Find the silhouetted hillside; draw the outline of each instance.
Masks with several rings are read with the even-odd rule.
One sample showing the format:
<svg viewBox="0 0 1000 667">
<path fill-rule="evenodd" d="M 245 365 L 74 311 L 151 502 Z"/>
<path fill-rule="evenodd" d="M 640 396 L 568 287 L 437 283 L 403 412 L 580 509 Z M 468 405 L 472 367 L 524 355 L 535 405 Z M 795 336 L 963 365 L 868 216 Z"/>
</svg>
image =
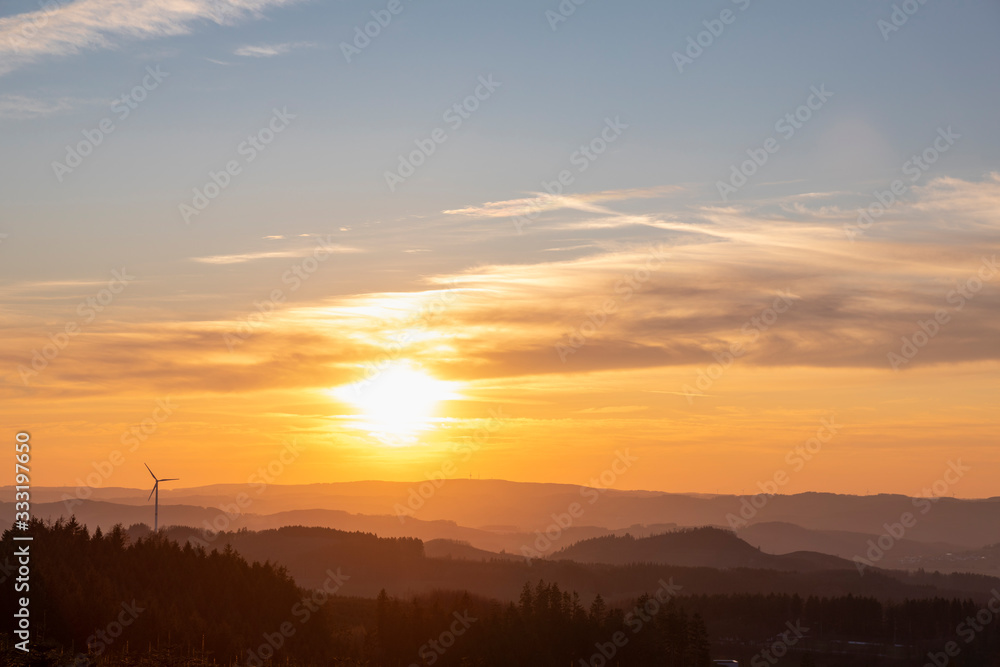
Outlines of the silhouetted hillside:
<svg viewBox="0 0 1000 667">
<path fill-rule="evenodd" d="M 427 541 L 440 539 L 464 541 L 486 551 L 517 551 L 521 546 L 536 539 L 533 533 L 500 530 L 496 532 L 458 525 L 452 521 L 441 520 L 427 521 L 410 517 L 401 522 L 397 516 L 369 516 L 328 509 L 305 509 L 261 515 L 248 512 L 227 514 L 221 509 L 180 504 L 164 507 L 161 501 L 160 521 L 163 526 L 184 526 L 206 530 L 212 529 L 233 531 L 239 529 L 260 530 L 275 529 L 291 525 L 316 526 L 351 532 L 372 532 L 387 537 L 415 537 Z M 122 504 L 95 500 L 86 500 L 74 505 L 71 513 L 63 503 L 33 503 L 33 515 L 44 520 L 68 519 L 71 514 L 81 523 L 93 530 L 99 527 L 106 530 L 119 523 L 126 525 L 151 522 L 152 510 L 149 505 Z M 569 543 L 587 538 L 617 532 L 605 528 L 581 525 L 568 527 L 562 534 L 560 542 Z M 670 529 L 673 525 L 661 525 L 650 527 L 633 525 L 618 532 L 645 530 L 649 531 Z M 0 503 L 0 515 L 9 515 L 13 521 L 14 503 Z"/>
<path fill-rule="evenodd" d="M 264 489 L 235 484 L 161 490 L 160 503 L 165 522 L 201 526 L 201 518 L 194 522 L 169 519 L 172 505 L 212 507 L 232 506 L 238 494 L 249 494 L 252 503 L 244 510 L 260 516 L 302 510 L 334 510 L 351 514 L 380 515 L 401 525 L 396 516 L 401 507 L 412 514 L 412 519 L 429 522 L 443 520 L 474 529 L 490 526 L 508 526 L 528 535 L 544 530 L 573 503 L 580 504 L 584 512 L 569 530 L 586 525 L 614 531 L 636 525 L 675 524 L 681 526 L 714 526 L 739 529 L 759 522 L 785 522 L 815 530 L 881 534 L 886 523 L 896 522 L 907 511 L 920 519 L 906 534 L 906 540 L 955 544 L 966 549 L 978 549 L 1000 536 L 1000 498 L 972 500 L 945 497 L 934 500 L 887 494 L 860 496 L 824 493 L 765 496 L 702 495 L 639 491 L 599 490 L 568 484 L 521 483 L 498 480 L 448 479 L 425 498 L 416 494 L 421 482 L 360 482 L 299 485 L 270 484 Z M 148 513 L 148 490 L 119 488 L 89 489 L 90 499 L 138 506 Z M 59 503 L 64 495 L 74 496 L 76 489 L 61 487 L 33 487 L 33 504 Z M 371 526 L 327 524 L 319 517 L 287 516 L 282 524 L 326 525 L 348 530 L 373 530 Z M 479 548 L 500 550 L 459 534 L 422 535 L 424 538 L 466 539 Z M 0 487 L 0 500 L 13 501 L 13 486 Z M 229 528 L 273 528 L 279 525 L 233 525 Z M 124 523 L 150 520 L 145 516 L 118 519 Z M 79 504 L 61 511 L 82 516 Z M 0 506 L 3 517 L 12 516 L 13 507 Z M 379 527 L 380 534 L 406 535 Z M 573 535 L 573 541 L 596 535 Z M 210 519 L 219 514 L 213 509 Z"/>
<path fill-rule="evenodd" d="M 818 553 L 804 552 L 782 555 L 765 553 L 740 539 L 731 531 L 709 527 L 684 529 L 645 538 L 636 538 L 630 535 L 597 537 L 579 542 L 557 552 L 549 558 L 570 560 L 586 563 L 628 564 L 633 563 L 655 563 L 696 567 L 700 566 L 716 568 L 755 568 L 805 572 L 810 571 L 852 568 L 852 562 Z"/>
<path fill-rule="evenodd" d="M 840 531 L 813 530 L 782 522 L 765 522 L 751 525 L 737 532 L 739 537 L 769 553 L 786 553 L 799 550 L 815 551 L 850 559 L 856 556 L 864 556 L 873 543 L 877 543 L 880 535 Z M 1000 575 L 1000 550 L 996 545 L 971 550 L 954 544 L 921 542 L 902 538 L 894 541 L 891 549 L 885 553 L 878 565 L 885 568 L 937 570 L 943 572 L 971 572 L 996 576 Z"/>
<path fill-rule="evenodd" d="M 630 565 L 612 565 L 565 560 L 512 558 L 498 555 L 487 560 L 429 557 L 419 540 L 379 537 L 320 528 L 289 527 L 267 531 L 241 531 L 221 533 L 210 543 L 213 548 L 233 547 L 246 558 L 283 564 L 302 587 L 313 588 L 322 585 L 328 570 L 340 568 L 351 577 L 346 594 L 372 597 L 383 588 L 392 595 L 402 596 L 455 588 L 491 598 L 507 601 L 516 600 L 524 581 L 541 579 L 558 583 L 563 589 L 576 590 L 583 596 L 604 595 L 609 602 L 623 602 L 649 592 L 658 579 L 673 577 L 693 593 L 708 594 L 743 593 L 778 593 L 831 596 L 868 595 L 881 599 L 969 594 L 978 597 L 1000 584 L 998 580 L 970 575 L 913 575 L 870 570 L 862 578 L 852 563 L 843 564 L 841 569 L 822 569 L 809 557 L 789 555 L 787 560 L 777 557 L 780 569 L 752 569 L 740 566 L 722 570 L 703 565 L 684 566 L 649 563 Z M 688 531 L 697 540 L 716 541 L 723 549 L 735 546 L 747 556 L 767 557 L 723 530 L 714 535 L 700 531 Z M 199 544 L 204 534 L 193 529 L 173 527 L 165 533 L 172 539 Z M 790 569 L 785 565 L 809 565 Z"/>
<path fill-rule="evenodd" d="M 218 549 L 233 548 L 249 560 L 279 562 L 293 573 L 309 572 L 313 575 L 299 583 L 310 588 L 319 586 L 325 577 L 327 569 L 340 569 L 351 574 L 352 581 L 376 580 L 392 573 L 393 579 L 408 580 L 418 574 L 416 569 L 424 560 L 424 545 L 417 538 L 383 538 L 370 533 L 348 532 L 313 527 L 289 526 L 280 529 L 259 531 L 242 530 L 220 534 L 209 542 L 203 532 L 178 527 L 172 528 L 166 533 L 170 538 Z"/>
<path fill-rule="evenodd" d="M 94 658 L 112 650 L 116 654 L 126 648 L 159 664 L 171 664 L 169 654 L 184 655 L 199 665 L 216 660 L 226 663 L 243 655 L 249 647 L 259 645 L 264 633 L 273 632 L 301 609 L 303 594 L 284 568 L 268 563 L 250 563 L 230 548 L 208 552 L 157 535 L 131 544 L 123 527 L 117 527 L 105 534 L 98 530 L 92 535 L 74 520 L 48 525 L 34 519 L 30 526 L 30 612 L 33 623 L 32 645 L 49 643 L 88 654 Z M 287 656 L 307 661 L 319 658 L 326 643 L 326 621 L 317 607 L 309 624 L 303 624 L 287 642 Z M 6 530 L 2 539 L 3 558 L 8 560 L 22 542 L 14 542 L 12 531 Z M 2 595 L 3 617 L 14 618 L 15 595 Z M 125 627 L 127 639 L 115 641 Z"/>
<path fill-rule="evenodd" d="M 521 559 L 520 555 L 505 553 L 500 554 L 475 548 L 470 543 L 452 540 L 438 539 L 424 542 L 424 550 L 427 557 L 434 558 L 451 558 L 465 560 L 488 561 L 494 559 Z"/>
<path fill-rule="evenodd" d="M 952 577 L 908 575 L 909 585 L 874 571 L 864 577 L 873 590 L 891 590 L 893 600 L 865 594 L 804 596 L 782 590 L 789 586 L 861 580 L 854 572 L 798 573 L 737 569 L 586 566 L 567 561 L 538 563 L 509 602 L 452 589 L 399 597 L 382 590 L 366 599 L 341 595 L 356 583 L 352 575 L 338 567 L 322 591 L 298 589 L 278 566 L 248 562 L 229 549 L 207 552 L 156 535 L 130 544 L 123 528 L 92 535 L 73 521 L 48 527 L 35 520 L 32 524 L 32 666 L 94 665 L 124 667 L 235 665 L 305 667 L 396 667 L 409 664 L 492 667 L 602 664 L 598 658 L 610 655 L 619 666 L 708 667 L 712 657 L 737 657 L 750 667 L 781 633 L 797 632 L 788 656 L 794 666 L 808 656 L 821 658 L 818 665 L 902 667 L 917 664 L 955 638 L 955 632 L 984 609 L 983 601 L 936 595 L 931 580 L 954 581 Z M 419 542 L 315 529 L 293 528 L 229 536 L 251 547 L 288 541 L 289 547 L 337 545 L 314 555 L 348 559 L 351 550 L 369 554 L 373 571 L 405 563 L 460 566 L 448 573 L 471 573 L 483 579 L 507 572 L 525 574 L 526 564 L 507 561 L 451 561 L 426 558 Z M 963 667 L 992 667 L 1000 646 L 1000 624 L 989 624 L 961 646 Z M 601 595 L 584 595 L 548 577 L 574 575 L 590 581 L 630 582 L 645 592 L 611 604 Z M 0 630 L 0 665 L 28 664 L 14 647 L 9 631 Z M 7 530 L 0 545 L 7 560 L 16 546 Z M 0 610 L 10 618 L 14 611 L 12 596 L 4 596 Z M 962 575 L 984 587 L 998 582 L 974 575 Z M 745 593 L 740 587 L 763 586 L 768 592 Z M 708 593 L 713 584 L 729 591 Z"/>
<path fill-rule="evenodd" d="M 625 629 L 625 612 L 608 608 L 598 597 L 587 609 L 579 596 L 542 581 L 533 589 L 524 582 L 519 607 L 458 592 L 439 591 L 422 597 L 394 598 L 382 591 L 375 599 L 363 600 L 336 595 L 352 577 L 338 567 L 333 581 L 328 579 L 321 590 L 308 591 L 297 588 L 281 567 L 244 561 L 227 545 L 222 552 L 179 545 L 161 534 L 129 544 L 128 533 L 118 525 L 106 536 L 99 530 L 93 535 L 73 520 L 49 525 L 33 519 L 28 532 L 32 537 L 31 617 L 33 621 L 30 656 L 17 652 L 8 629 L 0 630 L 0 665 L 91 665 L 140 666 L 276 665 L 321 667 L 348 666 L 394 667 L 417 662 L 442 666 L 537 667 L 591 659 L 596 644 Z M 668 589 L 655 610 L 647 610 L 641 626 L 645 631 L 616 649 L 616 664 L 639 667 L 652 661 L 677 667 L 710 667 L 710 643 L 702 618 L 688 614 L 671 599 L 674 592 Z M 423 545 L 417 540 L 380 539 L 372 535 L 295 527 L 253 534 L 242 531 L 229 537 L 247 547 L 280 540 L 291 551 L 312 546 L 322 536 L 345 552 L 367 553 L 372 569 L 392 567 L 423 557 Z M 5 563 L 20 544 L 8 529 L 0 542 Z M 4 596 L 0 608 L 8 619 L 16 610 L 14 596 Z"/>
</svg>

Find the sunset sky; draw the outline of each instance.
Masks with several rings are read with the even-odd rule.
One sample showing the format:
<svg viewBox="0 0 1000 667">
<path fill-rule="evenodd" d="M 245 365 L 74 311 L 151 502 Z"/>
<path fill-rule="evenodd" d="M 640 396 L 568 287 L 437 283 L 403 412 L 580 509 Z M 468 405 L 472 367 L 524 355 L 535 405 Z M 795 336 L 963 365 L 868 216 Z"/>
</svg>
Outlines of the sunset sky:
<svg viewBox="0 0 1000 667">
<path fill-rule="evenodd" d="M 1000 5 L 992 0 L 929 2 L 893 25 L 893 2 L 788 3 L 718 0 L 708 3 L 583 3 L 562 17 L 559 2 L 296 2 L 292 0 L 16 0 L 0 7 L 0 251 L 4 424 L 33 434 L 34 485 L 74 485 L 118 451 L 124 458 L 103 485 L 145 487 L 149 467 L 185 486 L 244 481 L 294 440 L 303 450 L 277 483 L 424 479 L 452 463 L 455 476 L 586 484 L 607 470 L 625 448 L 639 461 L 614 481 L 617 488 L 747 494 L 782 470 L 791 478 L 781 490 L 922 494 L 956 459 L 973 468 L 953 490 L 958 497 L 995 497 L 1000 473 L 997 420 L 1000 391 L 1000 134 L 997 130 Z M 789 454 L 832 423 L 836 430 L 803 467 L 790 464 Z"/>
</svg>

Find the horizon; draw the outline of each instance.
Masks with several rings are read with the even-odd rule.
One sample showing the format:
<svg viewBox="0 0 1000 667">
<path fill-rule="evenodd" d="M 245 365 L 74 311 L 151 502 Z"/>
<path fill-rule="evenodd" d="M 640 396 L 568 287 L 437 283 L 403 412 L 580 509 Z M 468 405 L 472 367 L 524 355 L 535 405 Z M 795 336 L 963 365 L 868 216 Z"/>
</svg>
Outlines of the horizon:
<svg viewBox="0 0 1000 667">
<path fill-rule="evenodd" d="M 283 483 L 276 481 L 267 484 L 267 488 L 282 487 L 286 488 L 325 485 L 384 484 L 415 486 L 425 483 L 444 482 L 498 482 L 517 485 L 533 485 L 564 486 L 580 488 L 590 488 L 621 493 L 646 493 L 685 496 L 750 498 L 759 495 L 781 497 L 811 494 L 859 497 L 896 496 L 908 498 L 935 498 L 957 500 L 979 501 L 1000 499 L 1000 496 L 915 495 L 881 492 L 859 493 L 846 493 L 814 489 L 789 493 L 770 493 L 757 489 L 755 493 L 731 493 L 700 491 L 676 491 L 645 488 L 611 487 L 592 486 L 586 483 L 538 482 L 497 478 L 478 478 L 457 477 L 443 479 L 437 478 L 429 478 L 405 480 L 383 480 L 371 479 L 330 482 Z M 117 490 L 135 492 L 140 495 L 147 494 L 150 489 L 141 487 L 115 486 L 93 486 L 85 483 L 70 485 L 34 486 L 35 491 L 42 490 L 61 489 L 70 490 L 89 489 L 93 492 Z M 162 489 L 165 497 L 174 492 L 221 486 L 234 487 L 243 487 L 248 485 L 244 482 L 219 482 L 192 486 L 176 486 Z M 13 490 L 15 485 L 0 485 L 0 491 Z"/>
</svg>

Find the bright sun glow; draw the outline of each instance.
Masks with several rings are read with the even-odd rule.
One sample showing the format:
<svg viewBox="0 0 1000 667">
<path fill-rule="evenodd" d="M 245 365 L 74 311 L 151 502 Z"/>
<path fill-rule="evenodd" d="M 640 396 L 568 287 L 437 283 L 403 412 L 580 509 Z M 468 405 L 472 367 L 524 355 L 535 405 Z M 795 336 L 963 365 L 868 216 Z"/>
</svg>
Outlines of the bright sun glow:
<svg viewBox="0 0 1000 667">
<path fill-rule="evenodd" d="M 439 380 L 405 362 L 397 362 L 380 370 L 369 379 L 334 389 L 332 393 L 338 398 L 358 407 L 363 415 L 363 421 L 355 424 L 390 444 L 408 444 L 414 442 L 418 432 L 432 428 L 435 420 L 437 407 L 441 401 L 458 398 L 455 389 L 458 383 Z"/>
</svg>

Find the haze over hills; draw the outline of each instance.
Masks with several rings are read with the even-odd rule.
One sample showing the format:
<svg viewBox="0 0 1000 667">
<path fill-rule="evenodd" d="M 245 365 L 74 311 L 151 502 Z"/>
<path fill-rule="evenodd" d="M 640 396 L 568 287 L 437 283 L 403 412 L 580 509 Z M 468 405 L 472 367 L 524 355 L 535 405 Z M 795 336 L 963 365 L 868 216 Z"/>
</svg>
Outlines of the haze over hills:
<svg viewBox="0 0 1000 667">
<path fill-rule="evenodd" d="M 816 530 L 785 522 L 763 522 L 749 525 L 737 531 L 739 537 L 769 553 L 785 553 L 802 550 L 815 551 L 847 558 L 864 552 L 868 547 L 869 540 L 878 541 L 879 534 L 846 531 Z M 894 562 L 905 563 L 912 559 L 937 558 L 968 551 L 964 546 L 943 542 L 922 542 L 905 537 L 896 540 L 890 553 L 885 558 Z"/>
<path fill-rule="evenodd" d="M 169 509 L 160 508 L 160 518 L 164 525 L 187 526 L 203 530 L 274 529 L 292 525 L 323 527 L 347 531 L 372 532 L 384 537 L 414 537 L 426 540 L 456 540 L 469 543 L 478 549 L 497 553 L 505 551 L 521 554 L 526 544 L 543 555 L 555 549 L 557 544 L 544 547 L 536 546 L 537 534 L 518 531 L 512 527 L 472 528 L 444 520 L 426 521 L 409 517 L 401 522 L 397 516 L 352 514 L 338 510 L 296 510 L 266 515 L 250 513 L 237 513 L 230 506 L 228 515 L 225 509 L 187 505 L 168 505 Z M 74 516 L 82 523 L 91 527 L 107 530 L 119 523 L 127 525 L 150 522 L 149 506 L 87 500 L 73 506 L 71 511 L 62 503 L 41 503 L 33 506 L 35 516 L 49 520 Z M 658 524 L 653 526 L 635 525 L 616 530 L 595 526 L 572 526 L 560 531 L 559 545 L 606 534 L 649 534 L 674 528 L 675 524 Z M 14 504 L 0 502 L 0 511 L 12 515 Z"/>
<path fill-rule="evenodd" d="M 703 560 L 701 565 L 674 564 L 670 552 L 663 552 L 660 562 L 635 562 L 617 565 L 574 561 L 562 557 L 530 560 L 507 554 L 488 559 L 441 557 L 439 544 L 428 550 L 420 540 L 409 538 L 383 538 L 371 534 L 295 526 L 275 530 L 226 532 L 207 537 L 199 531 L 176 526 L 163 532 L 168 539 L 221 551 L 229 545 L 247 559 L 284 565 L 299 585 L 310 589 L 320 585 L 332 569 L 351 576 L 343 594 L 373 597 L 383 588 L 393 595 L 410 595 L 451 588 L 508 601 L 515 601 L 526 581 L 544 580 L 589 597 L 601 593 L 609 602 L 624 601 L 646 593 L 655 581 L 672 578 L 690 594 L 744 593 L 748 594 L 865 595 L 885 599 L 934 596 L 986 598 L 990 590 L 1000 585 L 1000 579 L 963 574 L 943 575 L 903 573 L 871 568 L 862 578 L 851 562 L 817 554 L 802 554 L 786 557 L 763 554 L 732 535 L 716 529 L 700 529 L 679 537 L 687 548 L 676 561 Z M 730 550 L 729 566 L 714 567 L 710 561 L 723 561 Z"/>
<path fill-rule="evenodd" d="M 906 531 L 905 539 L 928 543 L 939 542 L 972 550 L 1000 540 L 1000 498 L 976 499 L 926 499 L 886 494 L 863 496 L 822 493 L 764 496 L 701 495 L 591 488 L 576 485 L 457 479 L 432 482 L 361 482 L 297 485 L 264 484 L 222 485 L 161 490 L 160 505 L 186 505 L 217 508 L 234 505 L 242 494 L 247 500 L 241 512 L 264 515 L 303 510 L 335 510 L 353 514 L 398 516 L 401 512 L 423 521 L 444 520 L 472 528 L 497 527 L 529 533 L 549 527 L 553 514 L 563 514 L 576 503 L 580 514 L 572 519 L 572 526 L 596 526 L 613 531 L 639 525 L 725 526 L 733 529 L 764 522 L 783 522 L 819 531 L 844 531 L 877 535 L 885 532 L 885 524 L 897 522 L 905 512 L 917 516 L 916 525 Z M 112 487 L 91 489 L 90 499 L 146 507 L 149 490 Z M 39 487 L 32 490 L 34 503 L 53 503 L 78 494 L 74 487 Z M 0 501 L 13 501 L 13 486 L 0 487 Z"/>
<path fill-rule="evenodd" d="M 977 549 L 967 549 L 959 545 L 943 543 L 928 543 L 905 539 L 897 539 L 879 562 L 880 567 L 904 569 L 921 568 L 930 571 L 953 572 L 975 572 L 992 576 L 1000 576 L 1000 543 L 989 544 Z M 873 542 L 877 543 L 881 535 L 836 531 L 812 530 L 786 523 L 771 522 L 751 525 L 737 532 L 739 537 L 769 553 L 785 553 L 801 550 L 815 551 L 847 558 L 865 554 Z"/>
<path fill-rule="evenodd" d="M 696 661 L 667 661 L 667 665 L 710 667 L 709 655 L 738 657 L 742 665 L 753 665 L 762 645 L 775 645 L 775 628 L 803 627 L 801 647 L 839 656 L 849 648 L 857 660 L 821 664 L 906 666 L 944 641 L 961 619 L 996 597 L 1000 580 L 972 575 L 912 574 L 871 570 L 862 579 L 852 570 L 781 571 L 772 569 L 684 567 L 648 563 L 622 566 L 505 558 L 470 560 L 430 557 L 420 540 L 295 526 L 275 530 L 226 532 L 212 536 L 205 551 L 201 531 L 175 527 L 153 534 L 147 525 L 92 535 L 74 521 L 46 525 L 36 519 L 31 526 L 39 551 L 32 583 L 46 591 L 44 614 L 53 627 L 43 645 L 45 660 L 18 661 L 9 641 L 0 642 L 0 664 L 62 665 L 83 644 L 90 654 L 106 652 L 93 645 L 93 619 L 120 618 L 133 609 L 127 623 L 108 626 L 108 638 L 121 626 L 129 626 L 129 646 L 119 649 L 135 665 L 212 665 L 221 657 L 233 664 L 289 664 L 304 667 L 408 664 L 427 637 L 453 641 L 439 629 L 467 617 L 479 627 L 513 623 L 514 633 L 486 642 L 495 657 L 496 645 L 540 638 L 530 653 L 544 652 L 561 625 L 539 626 L 555 610 L 569 611 L 584 630 L 602 617 L 609 622 L 592 634 L 580 634 L 581 647 L 560 658 L 529 663 L 515 655 L 494 663 L 466 660 L 460 652 L 448 665 L 479 664 L 566 664 L 589 654 L 593 636 L 612 637 L 644 608 L 648 624 L 658 618 L 671 623 L 633 635 L 655 647 L 663 640 L 662 628 L 676 627 L 680 618 L 697 619 L 704 655 Z M 721 547 L 746 555 L 757 551 L 723 530 L 697 529 L 674 534 L 689 550 L 711 556 Z M 330 660 L 330 652 L 369 652 L 380 661 L 388 637 L 414 640 L 388 662 Z M 280 660 L 260 660 L 262 647 L 286 649 Z M 988 656 L 997 642 L 988 636 L 978 647 Z M 5 562 L 11 560 L 11 531 L 4 534 Z M 665 664 L 648 658 L 648 650 L 640 653 L 636 665 Z M 2 597 L 5 614 L 13 615 L 14 596 Z M 413 631 L 412 625 L 430 615 L 430 621 Z M 671 598 L 655 608 L 650 599 Z M 81 665 L 88 656 L 80 653 L 74 662 Z M 133 598 L 129 608 L 118 601 Z"/>
<path fill-rule="evenodd" d="M 836 557 L 809 551 L 798 551 L 784 555 L 776 555 L 756 549 L 730 531 L 716 528 L 692 528 L 638 539 L 630 535 L 619 536 L 611 535 L 586 539 L 558 551 L 549 558 L 570 560 L 583 563 L 601 563 L 623 565 L 633 563 L 659 563 L 694 567 L 735 568 L 739 567 L 804 572 L 854 568 L 853 562 Z"/>
<path fill-rule="evenodd" d="M 766 556 L 806 551 L 849 560 L 862 555 L 908 512 L 916 522 L 878 558 L 879 567 L 1000 574 L 999 550 L 986 548 L 1000 536 L 1000 499 L 915 499 L 893 495 L 859 496 L 820 493 L 746 497 L 610 490 L 561 484 L 538 484 L 488 480 L 451 479 L 410 483 L 373 482 L 297 485 L 224 485 L 160 490 L 160 516 L 162 524 L 217 530 L 266 530 L 295 524 L 374 533 L 386 537 L 414 537 L 429 542 L 439 540 L 458 541 L 485 552 L 544 557 L 571 546 L 567 557 L 590 562 L 624 563 L 639 560 L 721 566 L 749 565 L 719 545 L 724 554 L 703 561 L 663 558 L 669 538 L 648 542 L 597 542 L 571 547 L 581 541 L 608 536 L 646 537 L 667 532 L 679 526 L 737 527 L 739 536 Z M 81 523 L 106 530 L 115 524 L 151 523 L 148 490 L 114 487 L 90 489 L 89 500 L 78 500 L 78 489 L 59 487 L 33 488 L 34 515 L 50 519 L 75 515 Z M 12 487 L 1 487 L 0 511 L 12 517 Z M 762 558 L 767 567 L 778 567 L 781 561 Z M 453 546 L 446 548 L 455 557 L 462 551 Z"/>
</svg>

